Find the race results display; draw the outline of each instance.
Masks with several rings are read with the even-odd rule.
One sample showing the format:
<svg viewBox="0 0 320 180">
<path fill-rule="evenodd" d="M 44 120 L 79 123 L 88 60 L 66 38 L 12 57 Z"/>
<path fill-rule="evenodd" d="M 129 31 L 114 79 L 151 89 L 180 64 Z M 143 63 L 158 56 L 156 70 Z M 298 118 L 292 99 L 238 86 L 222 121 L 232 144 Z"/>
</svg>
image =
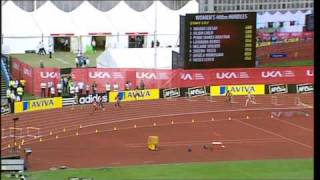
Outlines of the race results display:
<svg viewBox="0 0 320 180">
<path fill-rule="evenodd" d="M 223 68 L 232 68 L 255 67 L 256 27 L 256 12 L 246 12 L 244 13 L 239 13 L 199 14 L 187 14 L 185 20 L 185 41 L 184 68 L 187 69 Z"/>
</svg>

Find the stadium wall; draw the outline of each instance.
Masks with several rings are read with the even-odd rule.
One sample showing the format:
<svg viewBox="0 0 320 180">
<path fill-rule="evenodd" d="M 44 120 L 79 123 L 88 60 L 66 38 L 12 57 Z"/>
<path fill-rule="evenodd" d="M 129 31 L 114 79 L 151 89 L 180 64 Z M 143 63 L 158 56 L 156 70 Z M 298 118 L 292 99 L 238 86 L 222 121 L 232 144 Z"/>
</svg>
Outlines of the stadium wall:
<svg viewBox="0 0 320 180">
<path fill-rule="evenodd" d="M 126 82 L 131 80 L 133 88 L 137 86 L 142 80 L 147 88 L 152 88 L 161 89 L 166 88 L 206 86 L 215 85 L 227 85 L 250 84 L 274 84 L 281 83 L 285 84 L 308 83 L 314 83 L 314 66 L 309 66 L 307 67 L 290 67 L 256 68 L 219 69 L 199 70 L 185 70 L 181 69 L 173 70 L 161 70 L 139 69 L 122 69 L 110 68 L 75 68 L 71 70 L 71 74 L 73 81 L 77 82 L 81 81 L 88 85 L 97 82 L 98 92 L 105 92 L 105 84 L 108 82 L 112 84 L 117 83 L 122 90 Z M 34 68 L 15 59 L 12 62 L 12 74 L 14 79 L 23 79 L 27 80 L 26 87 L 27 92 L 40 96 L 40 82 L 52 82 L 56 85 L 60 79 L 60 69 L 56 68 Z"/>
</svg>

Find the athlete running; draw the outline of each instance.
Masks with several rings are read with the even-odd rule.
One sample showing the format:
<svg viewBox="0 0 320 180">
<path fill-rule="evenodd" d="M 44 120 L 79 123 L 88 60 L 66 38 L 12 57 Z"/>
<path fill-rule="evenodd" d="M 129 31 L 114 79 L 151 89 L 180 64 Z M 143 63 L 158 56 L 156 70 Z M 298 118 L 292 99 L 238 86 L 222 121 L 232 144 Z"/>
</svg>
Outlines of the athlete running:
<svg viewBox="0 0 320 180">
<path fill-rule="evenodd" d="M 226 102 L 232 103 L 233 101 L 233 97 L 231 92 L 230 91 L 229 89 L 226 94 Z"/>
<path fill-rule="evenodd" d="M 254 94 L 253 96 L 250 91 L 249 93 L 248 91 L 247 99 L 246 100 L 245 107 L 247 107 L 249 102 L 253 104 L 257 104 L 255 100 Z"/>
<path fill-rule="evenodd" d="M 105 108 L 104 107 L 102 98 L 100 98 L 99 103 L 99 108 L 103 110 L 104 112 L 105 110 Z"/>
<path fill-rule="evenodd" d="M 115 107 L 117 107 L 121 108 L 120 103 L 121 99 L 120 92 L 118 92 L 116 97 L 115 100 L 116 100 Z"/>
</svg>

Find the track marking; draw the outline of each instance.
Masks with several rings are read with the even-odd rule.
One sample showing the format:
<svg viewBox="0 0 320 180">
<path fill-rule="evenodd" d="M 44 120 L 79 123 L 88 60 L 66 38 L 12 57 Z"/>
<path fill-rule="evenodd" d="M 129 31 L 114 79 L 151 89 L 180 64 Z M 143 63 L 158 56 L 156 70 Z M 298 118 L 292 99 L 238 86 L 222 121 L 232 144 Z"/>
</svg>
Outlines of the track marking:
<svg viewBox="0 0 320 180">
<path fill-rule="evenodd" d="M 234 144 L 253 143 L 264 143 L 283 142 L 289 142 L 281 138 L 263 138 L 259 139 L 248 139 L 230 140 L 225 140 L 221 139 L 216 141 L 220 141 L 224 144 Z M 207 145 L 211 143 L 213 141 L 211 140 L 204 140 L 202 141 L 187 141 L 189 142 L 183 141 L 175 141 L 169 142 L 171 141 L 163 142 L 159 145 L 161 146 L 186 146 L 191 144 L 192 145 Z M 133 148 L 146 147 L 146 143 L 138 143 L 134 144 L 125 144 L 126 147 Z"/>
<path fill-rule="evenodd" d="M 248 126 L 262 131 L 267 133 L 270 134 L 280 137 L 294 143 L 310 149 L 313 149 L 311 148 L 313 147 L 308 145 L 295 140 L 285 137 L 277 133 L 267 130 L 251 124 L 244 122 L 240 120 L 234 119 L 234 121 L 235 121 Z"/>
<path fill-rule="evenodd" d="M 294 123 L 289 122 L 284 120 L 282 120 L 279 118 L 273 116 L 273 118 L 278 120 L 279 121 L 283 123 L 288 124 L 301 129 L 304 130 L 308 131 L 313 133 L 314 132 L 313 129 L 311 129 L 298 125 Z"/>
<path fill-rule="evenodd" d="M 303 108 L 295 107 L 289 107 L 285 108 L 285 107 L 283 108 L 245 108 L 226 110 L 222 110 L 204 111 L 192 112 L 184 113 L 180 113 L 168 114 L 153 116 L 147 116 L 143 117 L 131 118 L 120 120 L 111 121 L 99 123 L 91 124 L 82 126 L 83 128 L 95 126 L 107 124 L 118 122 L 123 122 L 137 120 L 144 119 L 157 118 L 164 117 L 179 116 L 183 115 L 200 114 L 213 113 L 228 112 L 247 111 L 255 111 L 274 110 L 278 110 L 297 109 L 308 109 L 307 107 Z"/>
</svg>

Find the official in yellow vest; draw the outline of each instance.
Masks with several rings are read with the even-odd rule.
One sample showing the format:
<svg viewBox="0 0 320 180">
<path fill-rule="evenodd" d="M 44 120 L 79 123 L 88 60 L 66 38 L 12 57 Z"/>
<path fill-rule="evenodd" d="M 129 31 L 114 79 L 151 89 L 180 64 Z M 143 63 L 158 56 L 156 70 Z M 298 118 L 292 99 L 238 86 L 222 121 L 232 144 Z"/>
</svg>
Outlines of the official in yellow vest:
<svg viewBox="0 0 320 180">
<path fill-rule="evenodd" d="M 21 99 L 22 99 L 23 93 L 23 89 L 20 85 L 17 89 L 17 94 L 20 98 Z"/>
<path fill-rule="evenodd" d="M 26 84 L 26 80 L 22 79 L 21 81 L 20 79 L 20 83 L 23 89 L 24 89 Z"/>
<path fill-rule="evenodd" d="M 9 83 L 10 90 L 13 90 L 14 88 L 15 81 L 14 80 L 10 80 Z"/>
</svg>

